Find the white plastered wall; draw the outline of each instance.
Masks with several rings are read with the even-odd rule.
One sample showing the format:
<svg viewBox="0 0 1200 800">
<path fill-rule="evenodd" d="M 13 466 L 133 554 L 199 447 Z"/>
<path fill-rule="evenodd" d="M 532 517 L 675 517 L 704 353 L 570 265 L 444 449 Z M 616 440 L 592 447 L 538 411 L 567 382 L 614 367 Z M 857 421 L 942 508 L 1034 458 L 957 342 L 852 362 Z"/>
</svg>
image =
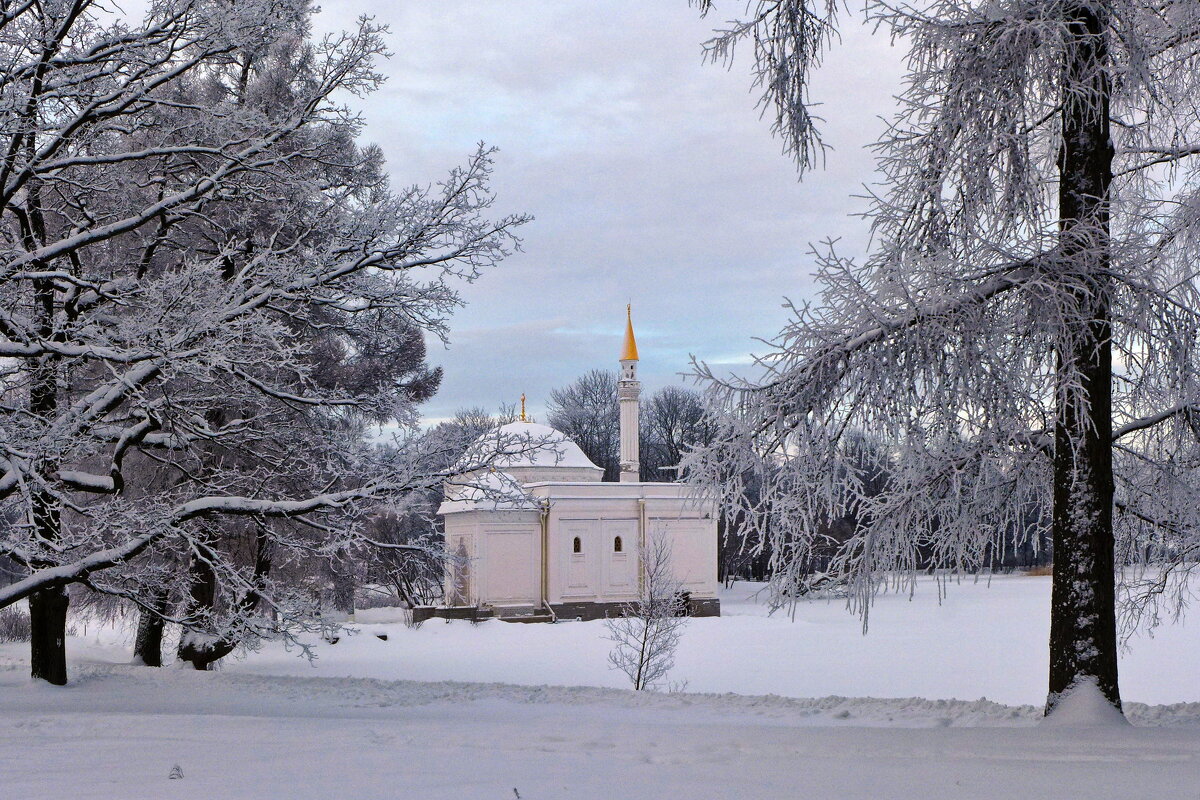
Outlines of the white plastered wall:
<svg viewBox="0 0 1200 800">
<path fill-rule="evenodd" d="M 665 536 L 670 538 L 673 570 L 685 589 L 697 599 L 717 597 L 717 524 L 711 503 L 698 503 L 689 497 L 687 487 L 671 484 L 598 483 L 589 481 L 533 484 L 527 487 L 534 497 L 547 504 L 546 600 L 551 603 L 622 603 L 636 599 L 639 586 L 638 546 L 643 536 Z M 542 602 L 542 533 L 540 512 L 478 508 L 445 513 L 446 543 L 452 561 L 447 571 L 446 596 L 448 605 L 537 606 Z"/>
<path fill-rule="evenodd" d="M 447 605 L 538 605 L 541 601 L 541 530 L 539 513 L 534 511 L 476 510 L 445 515 L 445 530 L 447 550 L 451 558 L 446 581 Z"/>
<path fill-rule="evenodd" d="M 686 488 L 671 484 L 633 484 L 605 483 L 584 487 L 568 484 L 547 484 L 531 488 L 534 494 L 549 501 L 548 536 L 548 598 L 551 603 L 594 602 L 602 603 L 627 602 L 637 597 L 640 568 L 636 557 L 641 536 L 670 536 L 673 569 L 686 590 L 697 598 L 717 597 L 717 525 L 711 504 L 697 503 L 688 497 Z M 578 539 L 579 552 L 574 551 Z"/>
</svg>

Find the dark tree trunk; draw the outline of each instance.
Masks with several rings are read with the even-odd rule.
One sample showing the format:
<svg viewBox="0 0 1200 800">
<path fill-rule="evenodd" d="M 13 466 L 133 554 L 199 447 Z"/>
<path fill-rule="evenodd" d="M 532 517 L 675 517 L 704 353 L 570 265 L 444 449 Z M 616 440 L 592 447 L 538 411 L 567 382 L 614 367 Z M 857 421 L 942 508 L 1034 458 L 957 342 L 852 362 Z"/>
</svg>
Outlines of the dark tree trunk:
<svg viewBox="0 0 1200 800">
<path fill-rule="evenodd" d="M 215 612 L 217 585 L 215 573 L 206 559 L 193 555 L 189 569 L 190 583 L 188 610 L 189 622 L 199 627 L 204 626 L 210 616 Z M 224 642 L 216 637 L 205 636 L 197 632 L 196 628 L 188 628 L 183 632 L 176 653 L 180 660 L 191 663 L 196 670 L 208 670 L 212 663 L 232 651 L 232 643 L 225 649 Z"/>
<path fill-rule="evenodd" d="M 134 660 L 146 666 L 155 667 L 162 667 L 162 643 L 164 628 L 163 614 L 167 611 L 167 596 L 165 592 L 157 592 L 149 600 L 150 610 L 144 609 L 140 611 L 134 646 Z"/>
<path fill-rule="evenodd" d="M 1068 10 L 1069 41 L 1064 68 L 1062 147 L 1060 157 L 1060 236 L 1067 329 L 1058 342 L 1057 417 L 1055 436 L 1053 538 L 1054 563 L 1051 620 L 1049 691 L 1046 712 L 1051 712 L 1063 692 L 1084 680 L 1094 680 L 1107 699 L 1119 709 L 1115 607 L 1111 393 L 1112 367 L 1109 312 L 1109 198 L 1113 154 L 1109 128 L 1109 85 L 1105 39 L 1107 27 L 1101 6 L 1080 4 Z"/>
<path fill-rule="evenodd" d="M 29 597 L 31 631 L 31 676 L 56 685 L 65 685 L 67 681 L 65 651 L 66 617 L 69 600 L 65 587 L 61 586 L 40 590 Z M 34 370 L 30 391 L 30 408 L 34 415 L 45 420 L 51 420 L 58 409 L 58 372 L 53 359 L 49 359 Z M 56 542 L 61 536 L 61 507 L 58 497 L 43 488 L 38 488 L 32 494 L 32 521 L 38 538 L 48 543 Z M 35 293 L 40 320 L 39 331 L 48 338 L 53 332 L 51 321 L 54 313 L 53 288 L 47 283 L 38 282 Z M 50 476 L 58 471 L 58 461 L 43 458 L 38 465 L 40 474 Z M 36 568 L 49 568 L 55 566 L 53 562 L 34 561 L 31 565 Z"/>
<path fill-rule="evenodd" d="M 65 650 L 66 617 L 69 601 L 66 589 L 60 586 L 35 592 L 28 598 L 31 629 L 31 677 L 56 685 L 65 685 L 67 681 Z"/>
<path fill-rule="evenodd" d="M 186 630 L 181 638 L 177 652 L 179 659 L 191 663 L 196 670 L 209 670 L 212 664 L 231 653 L 238 645 L 241 637 L 228 630 L 220 635 L 199 635 L 193 630 Z M 215 612 L 217 587 L 216 576 L 207 560 L 193 556 L 191 568 L 191 595 L 188 608 L 193 621 L 203 622 L 203 618 Z M 261 590 L 270 572 L 272 564 L 270 539 L 265 528 L 260 528 L 257 536 L 253 580 L 255 588 L 236 601 L 238 614 L 248 614 L 256 611 L 261 602 Z"/>
<path fill-rule="evenodd" d="M 330 599 L 335 610 L 339 613 L 348 617 L 353 615 L 355 610 L 355 596 L 357 585 L 354 563 L 346 550 L 339 550 L 330 560 L 328 566 L 331 574 L 332 592 Z"/>
<path fill-rule="evenodd" d="M 65 685 L 67 681 L 65 650 L 66 620 L 69 598 L 65 586 L 54 586 L 31 594 L 29 598 L 31 637 L 31 677 L 57 685 Z M 59 539 L 61 516 L 57 498 L 42 489 L 33 494 L 33 522 L 38 535 L 49 543 Z M 33 565 L 49 567 L 54 564 L 37 562 Z"/>
<path fill-rule="evenodd" d="M 31 676 L 56 685 L 65 685 L 67 681 L 65 651 L 66 617 L 69 600 L 65 587 L 54 587 L 34 593 L 29 599 L 31 630 Z M 59 407 L 59 370 L 57 358 L 52 356 L 40 360 L 32 371 L 29 392 L 29 408 L 33 416 L 47 423 L 53 419 Z M 58 496 L 44 488 L 36 488 L 31 498 L 32 521 L 37 537 L 48 543 L 56 542 L 61 536 L 61 505 Z M 61 334 L 55 330 L 55 287 L 49 279 L 34 280 L 34 315 L 39 336 L 46 339 L 61 339 Z M 30 252 L 45 243 L 45 223 L 40 203 L 40 182 L 33 180 L 28 184 L 26 208 L 28 223 L 22 230 L 23 243 Z M 56 459 L 39 459 L 38 473 L 52 477 L 60 468 Z M 28 111 L 30 121 L 37 117 L 35 96 L 41 91 L 40 81 L 35 84 Z M 25 142 L 27 155 L 32 157 L 33 137 L 28 135 Z M 30 565 L 35 568 L 54 567 L 53 562 L 35 562 Z M 47 264 L 39 260 L 32 263 L 35 272 Z"/>
</svg>

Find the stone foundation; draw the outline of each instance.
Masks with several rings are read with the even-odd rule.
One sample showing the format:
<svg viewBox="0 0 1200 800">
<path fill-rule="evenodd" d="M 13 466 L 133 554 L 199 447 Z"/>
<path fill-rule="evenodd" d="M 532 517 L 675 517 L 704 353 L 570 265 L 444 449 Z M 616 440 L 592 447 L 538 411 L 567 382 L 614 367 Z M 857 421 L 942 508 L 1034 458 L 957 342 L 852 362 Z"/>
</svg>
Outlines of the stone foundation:
<svg viewBox="0 0 1200 800">
<path fill-rule="evenodd" d="M 413 621 L 419 623 L 435 617 L 446 619 L 462 619 L 478 621 L 494 618 L 517 622 L 552 621 L 543 613 L 529 613 L 530 609 L 521 609 L 517 614 L 506 614 L 505 610 L 487 606 L 426 606 L 413 609 Z M 622 616 L 627 603 L 621 602 L 600 602 L 587 601 L 581 602 L 550 604 L 555 616 L 559 620 L 582 620 L 587 621 Z M 688 616 L 701 617 L 720 617 L 720 600 L 716 598 L 689 598 L 687 602 Z"/>
</svg>

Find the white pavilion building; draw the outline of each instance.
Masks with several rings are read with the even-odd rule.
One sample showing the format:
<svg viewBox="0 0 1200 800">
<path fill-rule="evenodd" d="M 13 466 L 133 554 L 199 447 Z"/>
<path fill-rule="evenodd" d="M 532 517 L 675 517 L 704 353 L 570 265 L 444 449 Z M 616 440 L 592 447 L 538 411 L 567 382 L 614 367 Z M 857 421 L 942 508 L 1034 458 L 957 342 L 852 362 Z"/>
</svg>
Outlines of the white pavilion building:
<svg viewBox="0 0 1200 800">
<path fill-rule="evenodd" d="M 620 410 L 620 482 L 601 482 L 603 470 L 592 463 L 577 445 L 549 426 L 520 420 L 488 433 L 475 444 L 481 453 L 495 447 L 500 454 L 487 469 L 470 470 L 446 485 L 446 499 L 437 512 L 444 517 L 447 552 L 451 555 L 446 576 L 446 604 L 429 613 L 449 617 L 496 617 L 516 621 L 551 621 L 562 618 L 592 619 L 615 615 L 638 596 L 640 576 L 639 545 L 649 537 L 669 539 L 672 569 L 687 593 L 689 612 L 698 616 L 718 616 L 717 575 L 718 533 L 715 505 L 682 483 L 639 482 L 638 405 L 641 385 L 637 378 L 638 354 L 629 310 L 618 387 Z"/>
</svg>

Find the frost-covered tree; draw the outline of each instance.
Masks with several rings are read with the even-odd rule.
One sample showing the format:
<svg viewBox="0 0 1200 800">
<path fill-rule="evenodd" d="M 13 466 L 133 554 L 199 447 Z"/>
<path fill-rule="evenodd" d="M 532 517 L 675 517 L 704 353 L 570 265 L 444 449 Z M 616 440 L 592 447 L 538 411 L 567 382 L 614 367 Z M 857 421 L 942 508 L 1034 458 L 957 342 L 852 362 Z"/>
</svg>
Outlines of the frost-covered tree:
<svg viewBox="0 0 1200 800">
<path fill-rule="evenodd" d="M 380 546 L 375 547 L 366 565 L 369 579 L 389 589 L 396 600 L 407 607 L 435 604 L 442 599 L 447 561 L 442 527 L 436 513 L 445 496 L 446 484 L 438 483 L 420 491 L 409 492 L 405 497 L 374 514 L 368 523 L 371 539 Z M 519 419 L 514 405 L 502 405 L 495 415 L 480 407 L 458 409 L 453 417 L 436 425 L 421 437 L 427 445 L 443 454 L 436 471 L 451 473 L 469 448 L 487 433 Z"/>
<path fill-rule="evenodd" d="M 666 386 L 655 392 L 644 404 L 644 410 L 639 419 L 642 425 L 641 440 L 642 479 L 650 481 L 673 481 L 679 479 L 678 466 L 690 448 L 709 443 L 714 429 L 699 392 L 692 389 L 678 386 Z"/>
<path fill-rule="evenodd" d="M 352 32 L 311 40 L 308 0 L 154 0 L 138 24 L 91 0 L 51 3 L 17 3 L 0 10 L 0 487 L 0 554 L 21 566 L 25 576 L 0 590 L 0 608 L 27 597 L 32 618 L 32 674 L 54 683 L 65 683 L 64 634 L 68 584 L 79 583 L 137 601 L 188 564 L 216 573 L 235 598 L 229 631 L 253 632 L 266 616 L 298 621 L 304 608 L 301 586 L 279 595 L 262 580 L 264 559 L 280 563 L 300 554 L 326 555 L 370 539 L 362 524 L 378 503 L 440 481 L 444 453 L 407 432 L 387 453 L 363 441 L 361 420 L 415 424 L 413 399 L 403 382 L 375 378 L 415 329 L 438 334 L 457 298 L 451 282 L 476 275 L 511 251 L 520 217 L 489 219 L 491 153 L 482 148 L 437 186 L 393 190 L 383 178 L 380 152 L 356 143 L 362 121 L 341 103 L 380 84 L 373 62 L 384 51 L 380 27 L 363 19 Z M 241 557 L 213 535 L 239 518 Z"/>
<path fill-rule="evenodd" d="M 617 375 L 615 371 L 591 370 L 566 386 L 551 391 L 548 406 L 548 423 L 575 442 L 594 463 L 605 470 L 602 480 L 615 482 L 619 476 L 619 408 L 617 398 Z M 682 456 L 690 447 L 709 440 L 712 428 L 699 393 L 686 387 L 666 386 L 643 401 L 639 420 L 640 480 L 650 482 L 676 481 Z"/>
<path fill-rule="evenodd" d="M 603 481 L 618 481 L 620 470 L 620 421 L 617 397 L 617 375 L 615 371 L 603 370 L 591 370 L 568 385 L 551 391 L 547 407 L 547 418 L 550 426 L 560 431 L 577 444 L 594 464 L 604 470 Z"/>
<path fill-rule="evenodd" d="M 935 0 L 901 5 L 873 0 L 865 6 L 869 21 L 909 50 L 899 112 L 877 149 L 884 180 L 872 199 L 873 249 L 864 264 L 841 258 L 830 245 L 817 248 L 820 301 L 799 309 L 748 380 L 727 380 L 700 367 L 724 416 L 718 439 L 691 464 L 698 478 L 723 487 L 726 498 L 749 498 L 739 485 L 750 478 L 762 484 L 757 503 L 737 510 L 761 520 L 773 546 L 778 591 L 788 592 L 793 565 L 812 549 L 822 519 L 853 513 L 860 525 L 834 558 L 863 614 L 883 574 L 911 569 L 923 556 L 956 568 L 977 568 L 1015 527 L 1042 520 L 1050 529 L 1054 560 L 1048 712 L 1072 685 L 1093 681 L 1117 707 L 1117 568 L 1124 565 L 1125 608 L 1150 610 L 1195 567 L 1200 543 L 1200 401 L 1196 265 L 1200 260 L 1200 2 L 1121 0 Z M 707 47 L 712 58 L 727 59 L 741 40 L 750 42 L 765 106 L 801 170 L 816 163 L 824 152 L 808 95 L 811 70 L 835 35 L 841 4 L 823 0 L 754 0 L 749 18 L 720 30 Z M 854 430 L 888 447 L 892 470 L 884 491 L 873 495 L 837 475 L 857 473 L 838 442 Z"/>
</svg>

